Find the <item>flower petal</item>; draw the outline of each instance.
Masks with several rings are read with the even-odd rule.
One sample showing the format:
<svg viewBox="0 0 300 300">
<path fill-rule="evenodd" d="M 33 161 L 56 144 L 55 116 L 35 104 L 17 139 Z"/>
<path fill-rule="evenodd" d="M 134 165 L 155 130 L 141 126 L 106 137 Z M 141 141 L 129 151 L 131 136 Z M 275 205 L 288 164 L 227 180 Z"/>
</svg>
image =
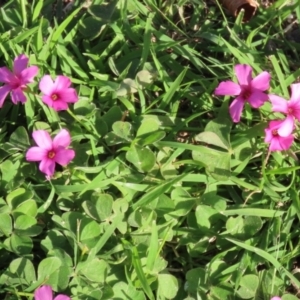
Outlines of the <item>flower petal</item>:
<svg viewBox="0 0 300 300">
<path fill-rule="evenodd" d="M 15 76 L 13 74 L 9 69 L 5 67 L 1 67 L 0 70 L 0 82 L 7 83 L 9 84 L 10 83 L 14 80 Z"/>
<path fill-rule="evenodd" d="M 281 112 L 287 114 L 288 112 L 288 101 L 281 97 L 276 95 L 270 94 L 269 97 L 269 99 L 272 105 L 272 111 L 275 112 Z"/>
<path fill-rule="evenodd" d="M 266 128 L 265 131 L 265 137 L 264 141 L 265 143 L 269 143 L 271 142 L 273 138 L 273 134 L 271 129 L 270 128 Z"/>
<path fill-rule="evenodd" d="M 29 59 L 23 54 L 22 54 L 15 58 L 13 66 L 13 70 L 14 74 L 18 75 L 27 67 Z"/>
<path fill-rule="evenodd" d="M 34 296 L 35 300 L 52 300 L 53 298 L 52 290 L 51 286 L 45 285 L 44 285 L 35 290 Z"/>
<path fill-rule="evenodd" d="M 24 93 L 21 88 L 15 88 L 17 89 L 13 89 L 11 94 L 11 98 L 13 103 L 16 104 L 19 102 L 24 103 L 28 100 L 27 99 Z"/>
<path fill-rule="evenodd" d="M 38 74 L 39 70 L 40 69 L 36 66 L 31 66 L 31 67 L 24 69 L 20 74 L 20 76 L 22 84 L 32 83 L 34 81 L 34 77 Z"/>
<path fill-rule="evenodd" d="M 54 83 L 50 75 L 47 75 L 43 76 L 39 83 L 39 88 L 42 92 L 43 94 L 47 95 L 51 95 L 55 89 L 54 87 Z"/>
<path fill-rule="evenodd" d="M 71 84 L 71 82 L 69 78 L 65 76 L 59 75 L 55 80 L 54 85 L 56 90 L 59 91 L 69 88 L 69 87 Z"/>
<path fill-rule="evenodd" d="M 68 105 L 67 102 L 66 102 L 59 100 L 55 100 L 57 101 L 53 101 L 52 104 L 53 109 L 57 111 L 66 110 L 68 109 Z"/>
<path fill-rule="evenodd" d="M 258 90 L 265 91 L 269 89 L 270 87 L 270 82 L 271 76 L 268 72 L 264 71 L 255 77 L 251 82 L 251 86 L 256 89 Z"/>
<path fill-rule="evenodd" d="M 278 136 L 273 139 L 270 145 L 270 151 L 279 151 L 288 150 L 291 146 L 293 142 L 294 138 L 293 135 L 291 135 L 287 137 L 282 137 Z"/>
<path fill-rule="evenodd" d="M 5 86 L 0 87 L 0 109 L 3 106 L 5 99 L 10 91 L 11 91 L 11 89 L 9 85 L 3 85 Z"/>
<path fill-rule="evenodd" d="M 56 152 L 55 158 L 55 162 L 63 166 L 66 166 L 75 156 L 75 151 L 70 149 L 58 149 Z"/>
<path fill-rule="evenodd" d="M 281 124 L 277 131 L 278 131 L 278 134 L 282 137 L 286 137 L 290 135 L 293 131 L 294 127 L 294 120 L 293 116 L 287 116 L 287 117 Z"/>
<path fill-rule="evenodd" d="M 45 174 L 50 177 L 52 177 L 55 171 L 55 161 L 51 159 L 47 158 L 41 161 L 39 165 L 39 170 Z"/>
<path fill-rule="evenodd" d="M 53 142 L 53 148 L 56 149 L 60 147 L 61 147 L 65 148 L 69 146 L 71 142 L 71 138 L 70 133 L 65 129 L 63 129 L 54 137 Z"/>
<path fill-rule="evenodd" d="M 78 96 L 76 90 L 72 88 L 68 88 L 68 89 L 63 90 L 59 92 L 59 97 L 64 101 L 70 103 L 74 103 L 78 101 Z"/>
<path fill-rule="evenodd" d="M 298 101 L 296 102 L 300 101 L 300 83 L 296 83 L 298 84 L 292 84 L 291 87 L 291 100 L 294 101 Z"/>
<path fill-rule="evenodd" d="M 292 115 L 299 121 L 300 121 L 300 98 L 297 102 L 297 100 L 292 100 L 288 101 L 288 112 Z"/>
<path fill-rule="evenodd" d="M 258 108 L 264 104 L 268 99 L 268 95 L 259 90 L 253 90 L 249 98 L 248 99 L 249 104 L 254 108 Z"/>
<path fill-rule="evenodd" d="M 270 143 L 269 148 L 270 151 L 281 151 L 283 150 L 280 142 L 280 137 L 278 136 L 275 137 L 274 136 Z"/>
<path fill-rule="evenodd" d="M 29 148 L 26 154 L 26 160 L 29 161 L 40 161 L 46 158 L 47 156 L 48 150 L 38 147 L 33 147 Z"/>
<path fill-rule="evenodd" d="M 45 95 L 43 96 L 42 97 L 42 101 L 50 107 L 53 107 L 53 104 L 54 102 L 50 96 L 46 95 Z"/>
<path fill-rule="evenodd" d="M 52 141 L 50 136 L 48 132 L 44 130 L 37 130 L 32 133 L 32 136 L 34 140 L 39 147 L 43 149 L 50 150 L 52 150 Z"/>
<path fill-rule="evenodd" d="M 237 78 L 240 84 L 241 85 L 246 86 L 250 85 L 252 78 L 252 69 L 249 65 L 243 64 L 239 64 L 234 67 Z"/>
<path fill-rule="evenodd" d="M 232 96 L 239 95 L 241 91 L 241 87 L 236 83 L 231 81 L 222 81 L 215 90 L 214 93 L 216 95 L 227 95 Z"/>
<path fill-rule="evenodd" d="M 57 295 L 54 299 L 55 300 L 70 300 L 72 299 L 68 296 L 60 294 L 61 295 Z"/>
<path fill-rule="evenodd" d="M 229 108 L 229 110 L 232 120 L 236 123 L 240 121 L 240 117 L 244 106 L 244 102 L 241 98 L 237 97 L 239 98 L 234 99 Z"/>
</svg>

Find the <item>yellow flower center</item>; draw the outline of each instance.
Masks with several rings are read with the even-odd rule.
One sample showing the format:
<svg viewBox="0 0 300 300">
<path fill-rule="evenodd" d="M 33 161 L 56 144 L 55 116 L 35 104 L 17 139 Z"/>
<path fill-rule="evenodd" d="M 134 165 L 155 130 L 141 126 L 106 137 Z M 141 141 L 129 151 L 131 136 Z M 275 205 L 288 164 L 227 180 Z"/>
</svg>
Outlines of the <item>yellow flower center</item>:
<svg viewBox="0 0 300 300">
<path fill-rule="evenodd" d="M 55 156 L 55 152 L 53 151 L 49 151 L 48 154 L 48 158 L 53 159 Z"/>
<path fill-rule="evenodd" d="M 52 100 L 55 101 L 58 99 L 58 95 L 57 94 L 53 94 L 51 97 Z"/>
</svg>

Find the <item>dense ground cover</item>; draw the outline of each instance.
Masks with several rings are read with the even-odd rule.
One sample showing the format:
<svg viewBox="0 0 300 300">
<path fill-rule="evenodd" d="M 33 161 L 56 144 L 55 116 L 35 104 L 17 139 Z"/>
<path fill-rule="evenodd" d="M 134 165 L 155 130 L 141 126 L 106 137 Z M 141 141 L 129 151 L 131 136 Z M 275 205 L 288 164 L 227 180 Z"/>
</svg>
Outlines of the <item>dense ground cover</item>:
<svg viewBox="0 0 300 300">
<path fill-rule="evenodd" d="M 270 73 L 268 92 L 290 100 L 290 86 L 298 81 L 300 74 L 300 28 L 300 4 L 298 0 L 263 1 L 254 18 L 248 24 L 227 15 L 218 3 L 199 0 L 128 0 L 75 2 L 12 0 L 0 5 L 0 67 L 6 67 L 14 72 L 14 76 L 0 68 L 0 79 L 4 84 L 0 91 L 0 101 L 10 91 L 0 110 L 0 178 L 0 298 L 5 300 L 34 299 L 34 290 L 48 284 L 55 292 L 70 296 L 73 300 L 122 299 L 268 299 L 276 295 L 285 300 L 296 299 L 300 286 L 299 275 L 299 176 L 297 123 L 293 135 L 292 147 L 285 151 L 269 151 L 269 143 L 265 143 L 265 129 L 271 126 L 270 120 L 284 120 L 284 114 L 272 111 L 273 102 L 267 101 L 257 110 L 246 103 L 239 122 L 233 121 L 229 113 L 229 106 L 234 98 L 214 95 L 215 90 L 224 80 L 237 82 L 236 65 L 250 65 L 254 77 L 264 72 Z M 300 101 L 300 94 L 295 86 L 294 98 Z M 23 92 L 27 100 L 22 106 L 21 101 Z M 44 294 L 36 294 L 36 300 L 40 300 Z"/>
</svg>

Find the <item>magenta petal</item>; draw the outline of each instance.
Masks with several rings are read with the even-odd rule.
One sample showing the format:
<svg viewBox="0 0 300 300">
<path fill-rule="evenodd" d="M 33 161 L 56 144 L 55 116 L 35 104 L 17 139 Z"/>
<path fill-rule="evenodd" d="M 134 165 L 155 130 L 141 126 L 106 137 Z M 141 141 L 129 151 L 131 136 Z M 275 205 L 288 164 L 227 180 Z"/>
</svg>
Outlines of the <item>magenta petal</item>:
<svg viewBox="0 0 300 300">
<path fill-rule="evenodd" d="M 54 102 L 50 96 L 46 95 L 42 96 L 42 101 L 46 104 L 51 107 L 53 107 L 53 104 Z"/>
<path fill-rule="evenodd" d="M 59 165 L 66 166 L 75 156 L 75 151 L 70 149 L 58 149 L 56 152 L 55 159 L 56 163 L 61 164 Z"/>
<path fill-rule="evenodd" d="M 72 88 L 67 88 L 69 89 L 62 90 L 59 92 L 59 96 L 63 101 L 71 103 L 74 103 L 78 101 L 78 96 L 76 90 Z"/>
<path fill-rule="evenodd" d="M 7 68 L 6 67 L 2 67 L 1 69 L 0 67 L 0 82 L 6 83 L 8 84 L 12 82 L 15 78 L 15 77 L 11 71 Z"/>
<path fill-rule="evenodd" d="M 22 54 L 15 58 L 13 66 L 13 70 L 14 74 L 18 75 L 27 67 L 28 61 L 29 59 L 23 54 Z"/>
<path fill-rule="evenodd" d="M 43 94 L 47 95 L 51 95 L 53 93 L 54 89 L 54 84 L 52 79 L 50 75 L 46 75 L 44 76 L 43 76 L 39 83 L 39 88 L 42 92 Z"/>
<path fill-rule="evenodd" d="M 253 90 L 249 98 L 248 99 L 249 104 L 254 108 L 258 108 L 264 104 L 268 99 L 268 95 L 259 90 Z"/>
<path fill-rule="evenodd" d="M 72 299 L 68 296 L 60 294 L 61 295 L 57 295 L 54 299 L 55 300 L 70 300 Z"/>
<path fill-rule="evenodd" d="M 300 98 L 297 102 L 297 100 L 292 100 L 288 101 L 288 109 L 289 113 L 295 117 L 299 122 L 300 120 Z"/>
<path fill-rule="evenodd" d="M 288 112 L 288 101 L 281 97 L 273 94 L 270 94 L 269 97 L 269 99 L 272 105 L 272 111 L 275 112 L 281 112 L 287 114 Z"/>
<path fill-rule="evenodd" d="M 282 122 L 280 126 L 277 130 L 278 130 L 278 134 L 282 137 L 286 137 L 290 135 L 293 131 L 294 127 L 294 120 L 293 116 L 287 116 L 287 118 Z"/>
<path fill-rule="evenodd" d="M 35 300 L 52 300 L 53 298 L 52 290 L 51 286 L 50 286 L 45 285 L 40 287 L 35 291 L 34 296 Z"/>
<path fill-rule="evenodd" d="M 270 144 L 269 149 L 271 151 L 281 151 L 283 150 L 282 146 L 280 142 L 280 137 L 276 136 L 278 137 L 273 137 L 273 138 Z"/>
<path fill-rule="evenodd" d="M 37 130 L 32 133 L 32 136 L 36 143 L 40 148 L 48 150 L 52 150 L 52 141 L 50 136 L 48 132 L 44 130 Z"/>
<path fill-rule="evenodd" d="M 55 80 L 54 85 L 56 90 L 60 91 L 65 89 L 69 88 L 69 87 L 71 84 L 71 82 L 69 78 L 65 76 L 59 75 Z"/>
<path fill-rule="evenodd" d="M 273 297 L 269 300 L 281 300 L 281 298 L 277 296 Z"/>
<path fill-rule="evenodd" d="M 216 95 L 227 95 L 232 96 L 239 95 L 241 91 L 241 87 L 238 84 L 231 81 L 223 81 L 225 82 L 221 82 L 215 90 L 214 93 Z"/>
<path fill-rule="evenodd" d="M 268 72 L 264 71 L 254 78 L 251 82 L 251 86 L 256 89 L 258 90 L 265 91 L 269 89 L 270 87 L 270 82 L 271 76 Z"/>
<path fill-rule="evenodd" d="M 45 174 L 50 177 L 52 177 L 55 171 L 55 161 L 51 159 L 47 158 L 41 161 L 39 165 L 39 170 Z"/>
<path fill-rule="evenodd" d="M 291 87 L 291 100 L 294 101 L 300 101 L 300 83 L 295 83 L 297 84 L 292 84 Z"/>
<path fill-rule="evenodd" d="M 32 66 L 28 68 L 27 68 L 22 71 L 20 75 L 22 83 L 23 84 L 32 83 L 34 81 L 34 77 L 38 74 L 39 68 L 36 66 Z"/>
<path fill-rule="evenodd" d="M 12 92 L 11 96 L 12 100 L 13 103 L 16 104 L 19 102 L 24 103 L 28 100 L 27 99 L 24 93 L 21 88 L 15 88 L 17 89 L 13 89 Z"/>
<path fill-rule="evenodd" d="M 48 150 L 38 147 L 33 147 L 29 148 L 26 154 L 26 160 L 29 161 L 40 161 L 47 157 L 48 151 Z"/>
<path fill-rule="evenodd" d="M 66 110 L 68 109 L 68 105 L 67 102 L 66 102 L 59 100 L 55 100 L 57 101 L 53 101 L 52 104 L 53 109 L 57 111 Z"/>
<path fill-rule="evenodd" d="M 282 137 L 278 136 L 277 139 L 281 149 L 278 151 L 287 150 L 291 147 L 291 146 L 293 142 L 294 138 L 293 135 L 291 135 L 287 137 Z"/>
<path fill-rule="evenodd" d="M 64 129 L 63 129 L 54 137 L 53 142 L 53 148 L 56 149 L 60 147 L 61 147 L 65 148 L 69 146 L 71 142 L 71 137 L 68 131 Z"/>
<path fill-rule="evenodd" d="M 244 106 L 244 101 L 238 97 L 239 98 L 234 99 L 229 108 L 229 110 L 232 120 L 236 123 L 240 121 L 240 117 Z"/>
<path fill-rule="evenodd" d="M 11 90 L 10 86 L 9 85 L 5 85 L 1 87 L 0 88 L 0 108 L 2 107 L 5 100 L 8 94 Z"/>
<path fill-rule="evenodd" d="M 246 86 L 250 85 L 252 78 L 252 68 L 248 65 L 243 64 L 239 64 L 234 67 L 237 78 L 240 84 L 241 85 Z"/>
<path fill-rule="evenodd" d="M 272 141 L 273 137 L 272 130 L 271 130 L 268 128 L 266 128 L 265 131 L 265 137 L 264 142 L 266 143 L 270 143 Z"/>
</svg>

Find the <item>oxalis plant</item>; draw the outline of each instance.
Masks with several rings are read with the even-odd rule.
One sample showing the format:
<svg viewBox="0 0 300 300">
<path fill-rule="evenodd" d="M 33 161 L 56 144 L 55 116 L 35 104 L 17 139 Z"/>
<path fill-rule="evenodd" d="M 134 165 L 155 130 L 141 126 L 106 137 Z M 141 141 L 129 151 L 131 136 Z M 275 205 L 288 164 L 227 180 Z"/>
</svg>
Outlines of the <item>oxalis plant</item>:
<svg viewBox="0 0 300 300">
<path fill-rule="evenodd" d="M 147 300 L 249 299 L 294 300 L 299 296 L 300 283 L 298 274 L 299 232 L 298 123 L 300 119 L 300 96 L 298 42 L 285 35 L 291 27 L 285 27 L 291 15 L 299 19 L 299 4 L 280 0 L 262 10 L 247 24 L 242 24 L 242 14 L 235 19 L 228 19 L 219 5 L 205 1 L 152 1 L 148 0 L 65 2 L 23 1 L 5 1 L 0 10 L 0 228 L 0 299 L 9 300 Z"/>
</svg>

